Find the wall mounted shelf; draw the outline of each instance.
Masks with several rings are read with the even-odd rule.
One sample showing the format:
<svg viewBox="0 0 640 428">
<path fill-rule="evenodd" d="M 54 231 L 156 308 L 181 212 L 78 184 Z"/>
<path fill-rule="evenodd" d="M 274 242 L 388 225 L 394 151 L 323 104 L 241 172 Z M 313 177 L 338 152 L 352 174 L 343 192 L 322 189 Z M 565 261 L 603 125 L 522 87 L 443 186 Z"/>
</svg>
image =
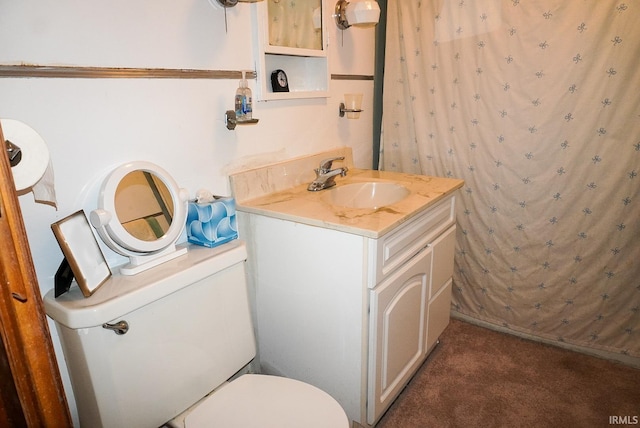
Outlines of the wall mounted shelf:
<svg viewBox="0 0 640 428">
<path fill-rule="evenodd" d="M 227 110 L 225 114 L 225 121 L 227 129 L 231 130 L 235 129 L 237 125 L 246 125 L 257 124 L 260 120 L 254 118 L 250 119 L 238 120 L 235 111 L 231 110 Z"/>
<path fill-rule="evenodd" d="M 254 52 L 256 59 L 256 68 L 257 86 L 254 100 L 260 101 L 310 98 L 325 98 L 329 96 L 329 83 L 328 44 L 326 18 L 328 11 L 325 0 L 317 0 L 320 9 L 317 13 L 317 18 L 321 18 L 319 28 L 313 31 L 320 32 L 319 48 L 315 49 L 281 46 L 269 43 L 269 21 L 270 23 L 268 1 L 253 4 L 254 36 Z M 274 92 L 271 86 L 271 73 L 279 69 L 284 70 L 288 76 L 289 92 Z M 281 23 L 284 28 L 295 28 Z"/>
</svg>

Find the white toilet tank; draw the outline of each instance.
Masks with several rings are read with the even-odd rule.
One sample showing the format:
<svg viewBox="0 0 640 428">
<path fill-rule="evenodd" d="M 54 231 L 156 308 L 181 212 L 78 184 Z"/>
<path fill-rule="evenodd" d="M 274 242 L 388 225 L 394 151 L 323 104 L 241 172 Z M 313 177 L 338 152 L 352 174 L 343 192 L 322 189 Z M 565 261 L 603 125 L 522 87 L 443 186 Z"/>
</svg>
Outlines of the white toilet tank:
<svg viewBox="0 0 640 428">
<path fill-rule="evenodd" d="M 70 375 L 82 427 L 158 427 L 186 409 L 233 375 L 254 357 L 256 350 L 246 286 L 245 270 L 246 248 L 242 241 L 236 240 L 213 249 L 191 245 L 186 255 L 134 276 L 115 275 L 89 298 L 84 298 L 77 286 L 55 300 L 52 290 L 44 298 L 46 312 L 56 323 Z M 129 330 L 124 334 L 118 334 L 102 325 L 126 321 Z"/>
</svg>

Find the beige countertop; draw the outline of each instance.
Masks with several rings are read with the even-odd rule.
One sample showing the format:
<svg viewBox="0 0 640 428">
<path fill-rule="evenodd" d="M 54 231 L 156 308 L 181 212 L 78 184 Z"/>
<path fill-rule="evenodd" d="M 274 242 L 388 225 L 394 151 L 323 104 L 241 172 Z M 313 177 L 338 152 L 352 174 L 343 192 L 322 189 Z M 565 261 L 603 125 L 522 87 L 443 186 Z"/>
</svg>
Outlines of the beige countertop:
<svg viewBox="0 0 640 428">
<path fill-rule="evenodd" d="M 350 168 L 346 177 L 336 177 L 337 186 L 361 182 L 390 181 L 401 184 L 410 190 L 410 194 L 399 202 L 376 209 L 342 207 L 331 204 L 326 195 L 331 189 L 313 192 L 307 190 L 308 183 L 300 184 L 287 189 L 274 192 L 251 199 L 237 201 L 238 211 L 263 215 L 319 227 L 327 228 L 374 238 L 379 238 L 399 225 L 409 220 L 435 204 L 464 185 L 464 180 L 383 171 L 356 169 Z"/>
</svg>

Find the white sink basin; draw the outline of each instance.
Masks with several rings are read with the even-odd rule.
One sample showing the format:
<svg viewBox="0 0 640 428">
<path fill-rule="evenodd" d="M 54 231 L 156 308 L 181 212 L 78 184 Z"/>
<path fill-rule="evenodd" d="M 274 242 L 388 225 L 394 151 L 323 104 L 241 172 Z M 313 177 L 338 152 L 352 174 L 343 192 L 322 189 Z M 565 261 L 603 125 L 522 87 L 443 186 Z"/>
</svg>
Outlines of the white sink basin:
<svg viewBox="0 0 640 428">
<path fill-rule="evenodd" d="M 364 182 L 360 183 L 348 184 L 336 187 L 327 191 L 325 195 L 325 200 L 333 205 L 352 208 L 368 208 L 375 209 L 396 203 L 407 197 L 410 193 L 409 189 L 400 184 L 389 182 Z"/>
</svg>

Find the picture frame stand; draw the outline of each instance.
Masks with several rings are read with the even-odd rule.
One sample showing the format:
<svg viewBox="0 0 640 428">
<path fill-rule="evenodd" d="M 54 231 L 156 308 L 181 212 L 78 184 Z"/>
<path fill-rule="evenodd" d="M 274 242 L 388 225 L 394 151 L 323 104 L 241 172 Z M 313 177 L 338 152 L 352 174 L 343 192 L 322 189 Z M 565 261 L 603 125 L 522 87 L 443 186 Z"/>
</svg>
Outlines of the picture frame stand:
<svg viewBox="0 0 640 428">
<path fill-rule="evenodd" d="M 69 291 L 74 277 L 73 271 L 65 256 L 62 261 L 54 277 L 54 295 L 56 299 L 63 294 Z"/>
</svg>

